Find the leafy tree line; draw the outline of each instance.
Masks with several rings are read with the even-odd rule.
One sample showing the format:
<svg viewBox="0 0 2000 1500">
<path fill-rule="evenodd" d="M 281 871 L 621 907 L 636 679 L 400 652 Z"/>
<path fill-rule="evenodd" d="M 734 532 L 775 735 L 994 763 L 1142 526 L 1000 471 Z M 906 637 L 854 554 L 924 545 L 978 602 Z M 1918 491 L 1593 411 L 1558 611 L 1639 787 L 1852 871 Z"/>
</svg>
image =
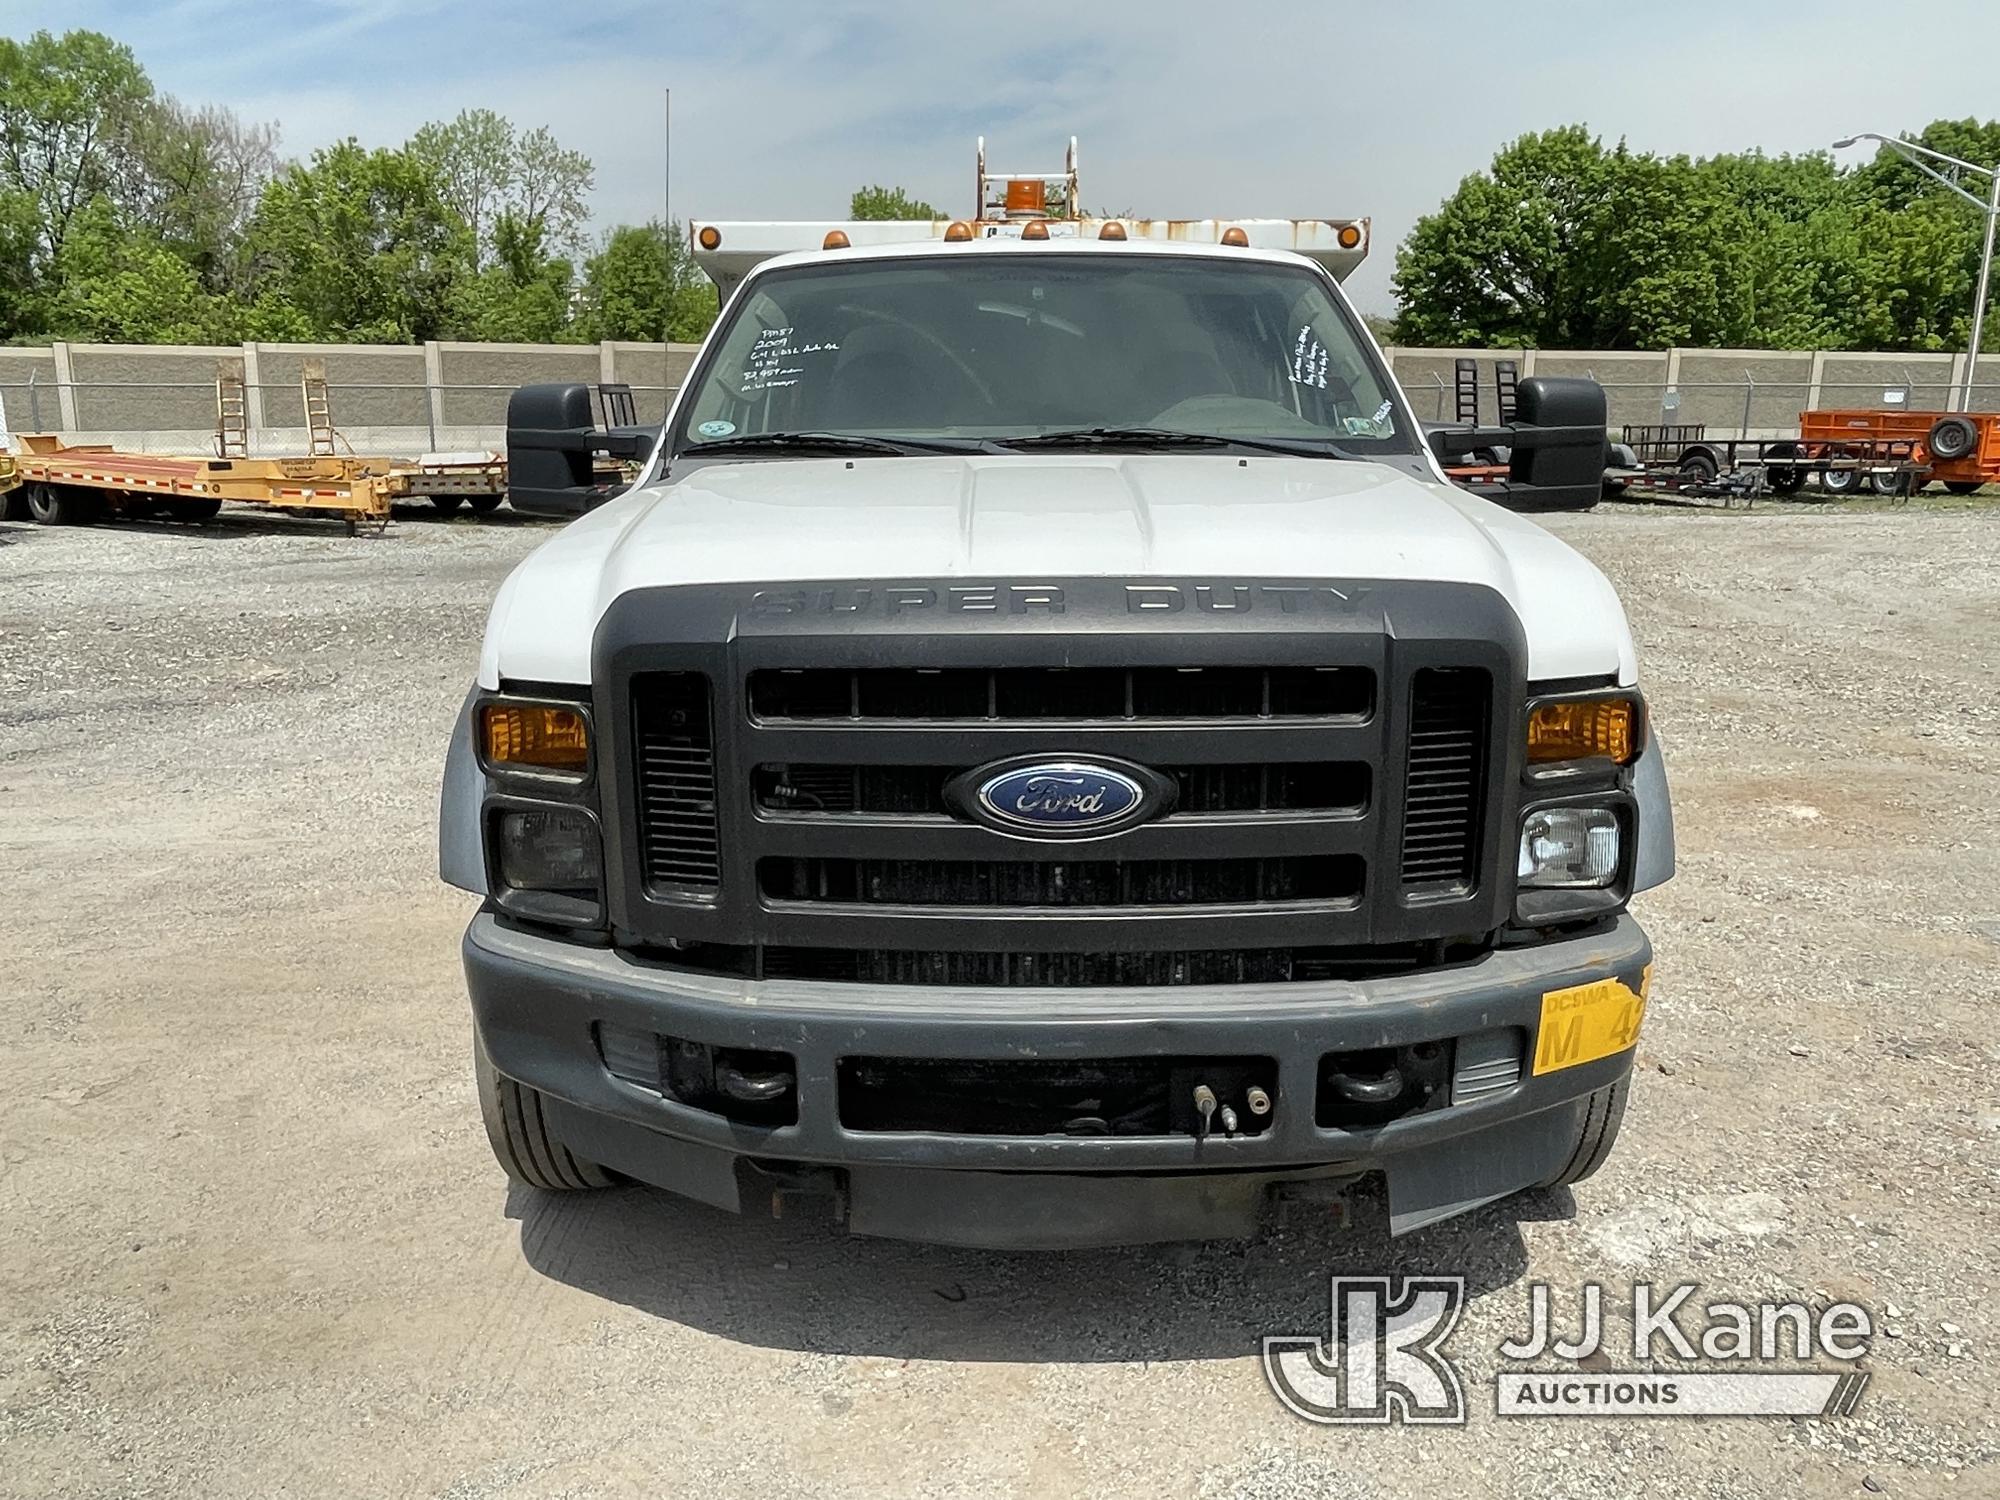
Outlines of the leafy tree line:
<svg viewBox="0 0 2000 1500">
<path fill-rule="evenodd" d="M 586 200 L 595 176 L 590 161 L 541 128 L 524 132 L 488 109 L 425 126 L 400 148 L 366 149 L 350 138 L 295 162 L 280 159 L 276 126 L 243 122 L 223 107 L 191 107 L 157 91 L 129 49 L 96 32 L 0 39 L 0 342 L 418 341 L 435 338 L 537 342 L 700 337 L 715 315 L 715 296 L 676 227 L 622 225 L 588 244 Z"/>
<path fill-rule="evenodd" d="M 1692 160 L 1608 147 L 1580 124 L 1527 135 L 1499 151 L 1489 170 L 1467 177 L 1435 213 L 1421 219 L 1396 253 L 1397 339 L 1410 344 L 1568 348 L 1761 347 L 1926 351 L 1963 349 L 1968 338 L 1983 226 L 1980 215 L 1885 146 L 1868 165 L 1843 173 L 1825 153 L 1771 157 L 1753 151 Z M 1977 164 L 2000 162 L 2000 122 L 1936 121 L 1909 139 Z M 2000 348 L 2000 320 L 1989 320 L 1986 348 Z M 1983 195 L 1984 178 L 1967 185 Z"/>
</svg>

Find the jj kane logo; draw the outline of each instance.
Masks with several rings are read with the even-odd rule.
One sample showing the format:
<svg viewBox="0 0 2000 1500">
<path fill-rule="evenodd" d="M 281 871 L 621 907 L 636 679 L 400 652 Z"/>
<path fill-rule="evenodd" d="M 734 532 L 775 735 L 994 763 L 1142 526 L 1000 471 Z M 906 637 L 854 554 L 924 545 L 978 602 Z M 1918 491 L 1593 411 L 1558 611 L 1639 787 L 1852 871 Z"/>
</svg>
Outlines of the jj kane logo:
<svg viewBox="0 0 2000 1500">
<path fill-rule="evenodd" d="M 1527 1330 L 1497 1346 L 1503 1360 L 1538 1364 L 1552 1356 L 1567 1368 L 1505 1368 L 1495 1377 L 1494 1410 L 1498 1416 L 1844 1416 L 1853 1412 L 1870 1377 L 1855 1366 L 1868 1352 L 1874 1324 L 1867 1309 L 1848 1301 L 1815 1309 L 1799 1302 L 1695 1302 L 1697 1286 L 1631 1288 L 1629 1358 L 1648 1368 L 1604 1369 L 1602 1364 L 1617 1357 L 1607 1333 L 1604 1288 L 1593 1282 L 1582 1287 L 1573 1338 L 1558 1333 L 1555 1298 L 1548 1284 L 1530 1284 Z M 1464 1379 L 1444 1346 L 1462 1319 L 1464 1278 L 1420 1277 L 1332 1277 L 1329 1336 L 1272 1336 L 1263 1340 L 1263 1370 L 1272 1390 L 1291 1412 L 1315 1424 L 1463 1424 L 1468 1414 Z"/>
</svg>

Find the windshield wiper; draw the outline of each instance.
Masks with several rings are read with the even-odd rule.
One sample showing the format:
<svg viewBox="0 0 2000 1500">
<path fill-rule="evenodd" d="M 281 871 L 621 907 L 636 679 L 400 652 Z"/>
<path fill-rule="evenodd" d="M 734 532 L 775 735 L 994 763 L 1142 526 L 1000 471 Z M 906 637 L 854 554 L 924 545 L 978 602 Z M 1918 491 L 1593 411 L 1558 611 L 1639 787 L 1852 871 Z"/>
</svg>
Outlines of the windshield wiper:
<svg viewBox="0 0 2000 1500">
<path fill-rule="evenodd" d="M 737 452 L 786 451 L 848 452 L 899 456 L 914 453 L 965 453 L 1001 451 L 988 443 L 970 439 L 885 438 L 828 432 L 771 432 L 747 434 L 696 443 L 681 450 L 683 456 L 703 456 Z"/>
<path fill-rule="evenodd" d="M 1237 447 L 1289 455 L 1349 459 L 1357 456 L 1325 439 L 1288 439 L 1200 433 L 1149 427 L 1092 427 L 997 439 L 1009 448 L 1127 446 Z"/>
</svg>

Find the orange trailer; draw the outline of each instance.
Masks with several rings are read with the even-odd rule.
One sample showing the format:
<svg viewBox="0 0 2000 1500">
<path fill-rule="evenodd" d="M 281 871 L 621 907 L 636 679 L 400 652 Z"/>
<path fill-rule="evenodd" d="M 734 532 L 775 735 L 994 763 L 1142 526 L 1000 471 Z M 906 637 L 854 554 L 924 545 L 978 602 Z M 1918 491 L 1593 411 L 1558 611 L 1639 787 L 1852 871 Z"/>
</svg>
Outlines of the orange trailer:
<svg viewBox="0 0 2000 1500">
<path fill-rule="evenodd" d="M 1799 446 L 1803 457 L 1895 458 L 1943 483 L 1951 493 L 1968 494 L 1990 482 L 2000 481 L 2000 414 L 1943 412 L 1878 408 L 1802 411 Z"/>
</svg>

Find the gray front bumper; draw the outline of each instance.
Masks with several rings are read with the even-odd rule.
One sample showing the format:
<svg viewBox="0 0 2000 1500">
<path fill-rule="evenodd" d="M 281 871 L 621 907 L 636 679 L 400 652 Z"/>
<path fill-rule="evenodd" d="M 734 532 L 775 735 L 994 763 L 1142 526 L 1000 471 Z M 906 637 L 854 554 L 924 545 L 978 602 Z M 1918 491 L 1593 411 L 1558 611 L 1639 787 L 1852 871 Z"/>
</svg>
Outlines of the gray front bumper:
<svg viewBox="0 0 2000 1500">
<path fill-rule="evenodd" d="M 1534 1184 L 1558 1170 L 1574 1148 L 1585 1096 L 1629 1071 L 1630 1052 L 1535 1077 L 1530 1071 L 1543 992 L 1616 975 L 1637 990 L 1651 944 L 1629 915 L 1603 935 L 1490 954 L 1470 964 L 1377 980 L 1288 985 L 1096 990 L 957 989 L 748 981 L 681 972 L 506 927 L 481 913 L 462 947 L 477 1029 L 498 1071 L 548 1095 L 555 1124 L 573 1150 L 612 1169 L 736 1212 L 799 1180 L 836 1184 L 853 1231 L 974 1246 L 1076 1245 L 1253 1234 L 1272 1184 L 1383 1170 L 1388 1182 L 1392 1228 L 1400 1233 Z M 837 1060 L 857 1055 L 964 1059 L 1259 1055 L 1277 1060 L 1279 1106 L 1266 1133 L 1238 1138 L 999 1136 L 858 1132 L 842 1127 L 836 1094 Z M 1511 1027 L 1523 1033 L 1523 1075 L 1511 1088 L 1362 1131 L 1319 1127 L 1312 1106 L 1322 1054 L 1450 1039 Z M 797 1061 L 798 1123 L 773 1130 L 737 1124 L 616 1078 L 603 1066 L 594 1031 L 600 1022 L 723 1046 L 790 1052 Z"/>
</svg>

